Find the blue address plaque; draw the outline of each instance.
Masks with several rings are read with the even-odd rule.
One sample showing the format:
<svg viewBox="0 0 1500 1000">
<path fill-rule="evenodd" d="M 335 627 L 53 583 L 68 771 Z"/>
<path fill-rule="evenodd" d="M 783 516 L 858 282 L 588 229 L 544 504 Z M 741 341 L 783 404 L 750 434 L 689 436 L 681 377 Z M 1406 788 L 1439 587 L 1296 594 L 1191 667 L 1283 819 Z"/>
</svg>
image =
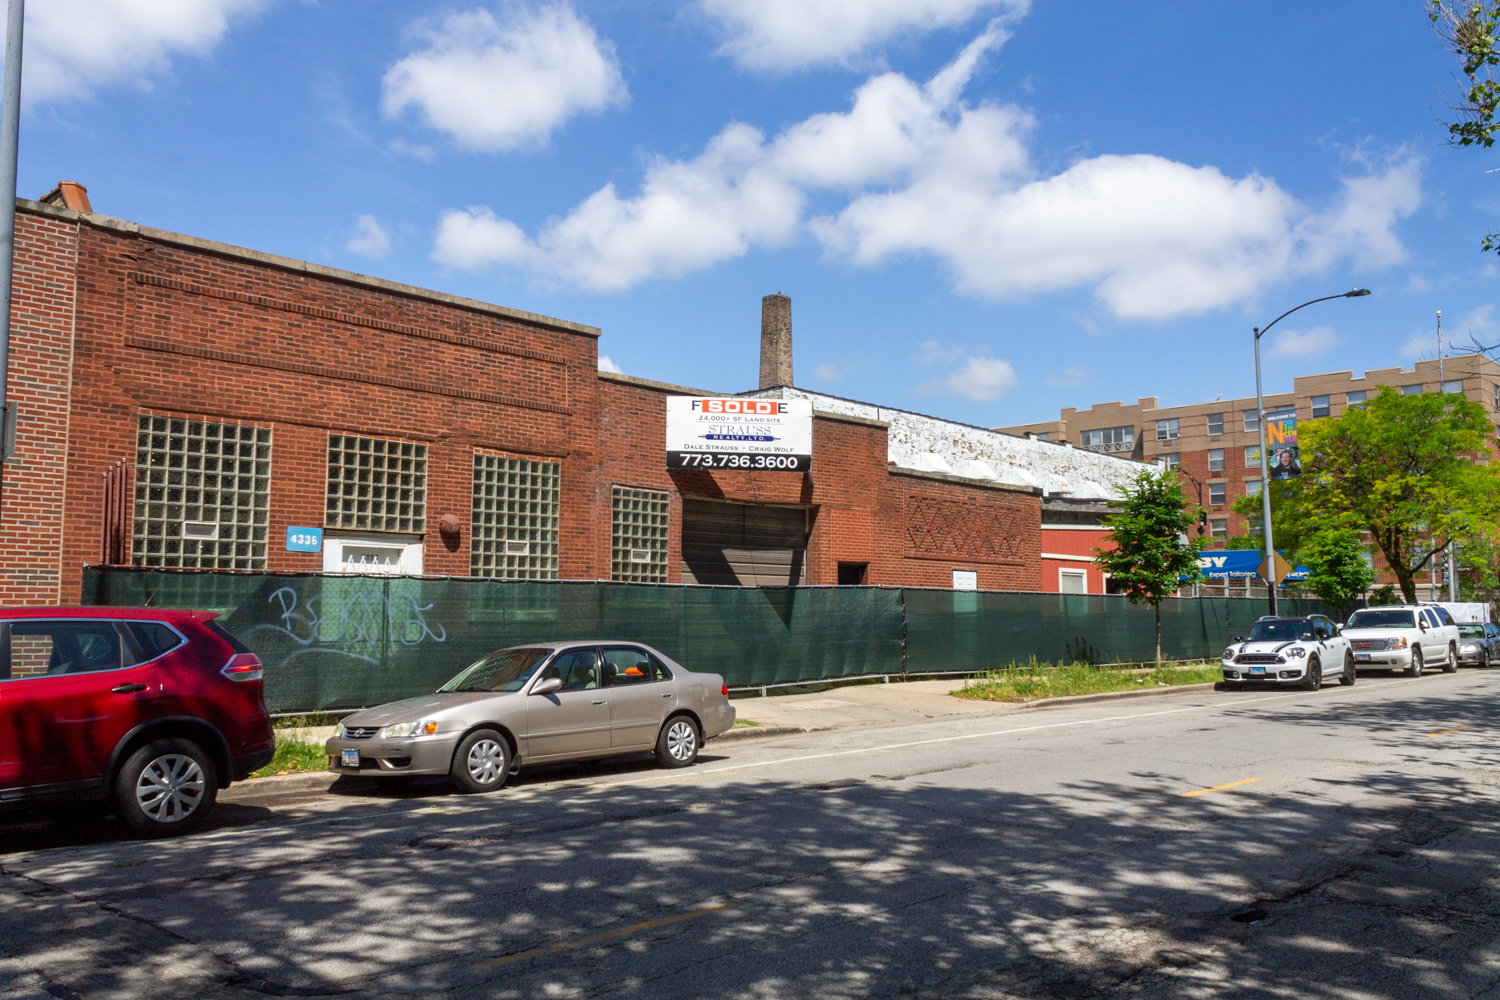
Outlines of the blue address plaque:
<svg viewBox="0 0 1500 1000">
<path fill-rule="evenodd" d="M 288 526 L 286 537 L 286 551 L 316 553 L 321 551 L 322 539 L 322 528 L 310 527 Z"/>
</svg>

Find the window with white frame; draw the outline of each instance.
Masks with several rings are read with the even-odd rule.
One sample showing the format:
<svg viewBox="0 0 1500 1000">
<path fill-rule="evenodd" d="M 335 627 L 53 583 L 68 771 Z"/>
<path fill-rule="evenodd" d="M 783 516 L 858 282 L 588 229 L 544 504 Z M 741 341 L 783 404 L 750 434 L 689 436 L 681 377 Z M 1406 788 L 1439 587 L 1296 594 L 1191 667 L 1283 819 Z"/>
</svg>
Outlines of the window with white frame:
<svg viewBox="0 0 1500 1000">
<path fill-rule="evenodd" d="M 1208 471 L 1222 471 L 1225 466 L 1225 449 L 1209 449 L 1207 453 Z"/>
<path fill-rule="evenodd" d="M 1461 394 L 1464 392 L 1463 381 L 1461 380 L 1446 380 L 1441 383 L 1443 393 L 1456 393 Z"/>
<path fill-rule="evenodd" d="M 131 561 L 138 566 L 264 570 L 266 563 L 269 489 L 272 431 L 268 428 L 180 417 L 139 415 Z"/>
<path fill-rule="evenodd" d="M 1259 479 L 1245 480 L 1245 496 L 1259 496 L 1263 482 Z"/>
<path fill-rule="evenodd" d="M 667 583 L 669 493 L 661 491 L 614 486 L 612 497 L 612 545 L 611 578 L 614 582 Z"/>
<path fill-rule="evenodd" d="M 1209 494 L 1209 502 L 1211 506 L 1223 506 L 1226 502 L 1227 484 L 1222 482 L 1208 484 Z"/>
<path fill-rule="evenodd" d="M 1087 594 L 1087 575 L 1085 570 L 1059 570 L 1060 592 L 1064 594 Z"/>
<path fill-rule="evenodd" d="M 1050 432 L 1040 432 L 1033 435 L 1035 440 L 1045 442 L 1049 441 L 1050 436 Z"/>
<path fill-rule="evenodd" d="M 1423 387 L 1420 383 L 1401 386 L 1401 393 L 1405 395 L 1414 395 L 1423 393 Z"/>
<path fill-rule="evenodd" d="M 1224 415 L 1221 411 L 1220 413 L 1212 413 L 1207 415 L 1207 433 L 1211 436 L 1222 435 L 1224 426 Z"/>
<path fill-rule="evenodd" d="M 346 435 L 330 434 L 328 440 L 325 528 L 421 534 L 425 527 L 425 479 L 426 445 Z"/>
<path fill-rule="evenodd" d="M 1367 395 L 1367 391 L 1354 391 L 1346 394 L 1346 402 L 1348 407 L 1362 406 L 1366 401 Z"/>
<path fill-rule="evenodd" d="M 1311 415 L 1314 419 L 1327 417 L 1331 414 L 1330 396 L 1325 395 L 1311 397 Z"/>
<path fill-rule="evenodd" d="M 1162 461 L 1166 469 L 1171 470 L 1177 469 L 1180 465 L 1180 453 L 1165 453 L 1158 456 L 1159 460 Z"/>
<path fill-rule="evenodd" d="M 507 579 L 556 579 L 558 575 L 558 524 L 560 500 L 560 463 L 474 453 L 471 544 L 471 575 Z"/>
<path fill-rule="evenodd" d="M 1259 445 L 1244 447 L 1244 466 L 1247 468 L 1259 468 L 1261 459 Z"/>
<path fill-rule="evenodd" d="M 1083 447 L 1104 450 L 1124 450 L 1134 445 L 1134 427 L 1125 426 L 1083 431 L 1081 437 Z"/>
<path fill-rule="evenodd" d="M 1161 441 L 1174 440 L 1179 437 L 1179 420 L 1175 418 L 1156 420 L 1156 440 Z"/>
<path fill-rule="evenodd" d="M 1259 430 L 1259 418 L 1257 410 L 1245 410 L 1243 413 L 1243 428 L 1245 432 L 1255 432 Z"/>
<path fill-rule="evenodd" d="M 1228 518 L 1211 518 L 1209 521 L 1210 537 L 1215 540 L 1226 540 L 1228 536 Z"/>
</svg>

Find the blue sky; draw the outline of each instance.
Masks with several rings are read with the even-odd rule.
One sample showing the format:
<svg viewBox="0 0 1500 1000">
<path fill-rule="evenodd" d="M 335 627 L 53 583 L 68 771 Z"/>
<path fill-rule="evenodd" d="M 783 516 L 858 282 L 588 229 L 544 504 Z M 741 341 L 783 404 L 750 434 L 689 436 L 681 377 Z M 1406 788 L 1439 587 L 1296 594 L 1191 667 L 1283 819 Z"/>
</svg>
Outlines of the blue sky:
<svg viewBox="0 0 1500 1000">
<path fill-rule="evenodd" d="M 83 182 L 100 213 L 600 326 L 601 352 L 629 374 L 728 392 L 755 387 L 761 295 L 791 295 L 799 386 L 990 426 L 1054 418 L 1059 407 L 1156 394 L 1166 405 L 1254 392 L 1250 329 L 1305 299 L 1367 285 L 1375 295 L 1306 309 L 1267 336 L 1267 390 L 1288 390 L 1293 374 L 1382 367 L 1431 355 L 1435 309 L 1453 341 L 1500 341 L 1500 260 L 1478 253 L 1481 235 L 1500 226 L 1500 162 L 1492 154 L 1448 148 L 1437 115 L 1457 67 L 1430 32 L 1420 0 L 1229 3 L 989 0 L 609 0 L 474 4 L 281 0 L 35 0 L 29 5 L 19 193 L 36 198 L 61 178 Z"/>
</svg>

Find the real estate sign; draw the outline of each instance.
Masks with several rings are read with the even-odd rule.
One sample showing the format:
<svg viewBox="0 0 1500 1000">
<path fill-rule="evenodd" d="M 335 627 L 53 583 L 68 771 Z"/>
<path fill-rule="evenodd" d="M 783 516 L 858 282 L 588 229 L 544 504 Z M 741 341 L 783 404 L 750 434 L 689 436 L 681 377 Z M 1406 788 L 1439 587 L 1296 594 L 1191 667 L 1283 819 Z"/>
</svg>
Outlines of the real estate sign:
<svg viewBox="0 0 1500 1000">
<path fill-rule="evenodd" d="M 730 469 L 760 471 L 809 471 L 812 459 L 812 404 L 811 400 L 695 397 L 667 397 L 666 452 L 668 469 Z"/>
</svg>

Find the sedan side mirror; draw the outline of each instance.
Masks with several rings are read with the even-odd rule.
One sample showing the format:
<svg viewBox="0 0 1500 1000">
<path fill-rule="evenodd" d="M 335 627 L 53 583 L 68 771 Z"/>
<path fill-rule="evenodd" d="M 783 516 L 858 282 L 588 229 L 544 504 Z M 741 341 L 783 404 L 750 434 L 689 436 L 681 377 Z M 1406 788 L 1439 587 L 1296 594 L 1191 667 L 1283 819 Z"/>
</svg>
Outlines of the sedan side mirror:
<svg viewBox="0 0 1500 1000">
<path fill-rule="evenodd" d="M 544 695 L 553 693 L 559 691 L 563 685 L 561 678 L 557 677 L 549 677 L 541 680 L 531 689 L 531 695 Z"/>
</svg>

